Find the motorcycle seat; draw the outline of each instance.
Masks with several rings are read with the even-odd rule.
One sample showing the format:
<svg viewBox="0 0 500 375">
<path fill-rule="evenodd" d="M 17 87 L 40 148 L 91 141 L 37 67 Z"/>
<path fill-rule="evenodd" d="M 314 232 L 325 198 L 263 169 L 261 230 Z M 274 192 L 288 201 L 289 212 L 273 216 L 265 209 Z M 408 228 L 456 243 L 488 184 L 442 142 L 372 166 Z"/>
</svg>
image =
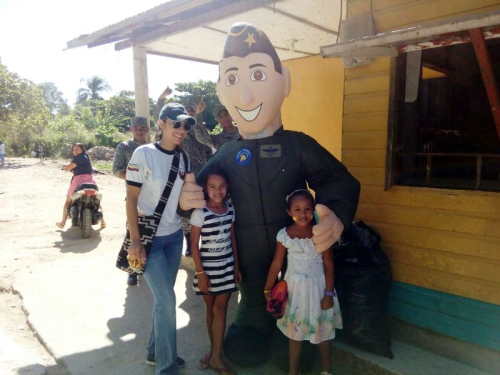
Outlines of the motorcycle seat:
<svg viewBox="0 0 500 375">
<path fill-rule="evenodd" d="M 99 191 L 99 189 L 97 185 L 88 183 L 85 183 L 78 185 L 76 189 L 75 188 L 75 192 L 80 190 L 91 189 L 98 191 Z"/>
</svg>

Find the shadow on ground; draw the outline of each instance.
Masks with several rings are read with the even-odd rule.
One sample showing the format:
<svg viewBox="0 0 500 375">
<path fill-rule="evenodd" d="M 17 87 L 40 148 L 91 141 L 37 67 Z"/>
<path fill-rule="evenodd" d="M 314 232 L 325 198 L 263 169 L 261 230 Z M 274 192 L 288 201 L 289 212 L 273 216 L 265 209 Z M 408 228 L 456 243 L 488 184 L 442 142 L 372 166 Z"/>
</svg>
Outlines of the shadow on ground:
<svg viewBox="0 0 500 375">
<path fill-rule="evenodd" d="M 31 166 L 32 165 L 26 164 L 24 165 L 14 161 L 15 162 L 6 162 L 6 164 L 4 165 L 0 165 L 0 170 L 4 168 L 7 169 L 14 169 L 27 168 Z"/>
<path fill-rule="evenodd" d="M 61 253 L 67 253 L 71 252 L 76 253 L 86 253 L 93 250 L 97 248 L 102 239 L 100 233 L 101 229 L 95 229 L 100 225 L 97 225 L 92 228 L 90 236 L 88 239 L 82 238 L 82 230 L 78 227 L 70 227 L 67 229 L 57 230 L 61 235 L 61 241 L 55 241 L 53 246 L 59 249 Z"/>
<path fill-rule="evenodd" d="M 46 368 L 45 372 L 39 372 L 41 365 L 36 365 L 24 367 L 18 370 L 18 374 L 29 374 L 38 373 L 48 375 L 92 375 L 97 374 L 116 375 L 154 375 L 154 368 L 145 364 L 146 348 L 149 337 L 153 302 L 153 297 L 144 279 L 139 276 L 139 286 L 128 286 L 125 300 L 123 316 L 107 320 L 107 337 L 114 343 L 110 346 L 57 358 L 58 365 Z M 184 283 L 176 288 L 177 300 L 183 300 L 177 310 L 178 324 L 188 323 L 177 330 L 179 355 L 186 359 L 186 367 L 180 374 L 206 374 L 197 368 L 197 358 L 201 356 L 208 347 L 208 341 L 206 334 L 202 299 L 195 295 L 192 289 L 193 274 L 191 270 L 180 268 L 185 271 L 185 280 L 176 280 Z M 235 303 L 238 294 L 234 294 L 233 298 Z"/>
<path fill-rule="evenodd" d="M 44 372 L 38 372 L 40 365 L 26 366 L 18 370 L 18 374 L 71 375 L 154 375 L 154 368 L 145 364 L 146 348 L 149 337 L 153 299 L 152 295 L 144 279 L 140 277 L 138 286 L 128 286 L 124 306 L 124 314 L 120 317 L 107 320 L 107 327 L 102 329 L 113 343 L 109 346 L 98 348 L 57 358 L 58 365 L 46 368 Z M 186 367 L 181 370 L 180 374 L 206 375 L 207 371 L 197 369 L 198 360 L 209 350 L 209 343 L 205 325 L 205 311 L 202 299 L 192 291 L 193 271 L 182 266 L 177 281 L 176 293 L 179 303 L 177 311 L 178 328 L 177 332 L 178 354 L 186 360 Z M 269 363 L 253 368 L 240 368 L 236 366 L 231 366 L 241 375 L 273 374 L 274 375 L 285 374 Z M 233 321 L 237 303 L 238 293 L 233 293 L 229 306 L 228 317 L 228 326 Z M 74 323 L 78 325 L 77 316 Z M 83 313 L 91 313 L 91 309 Z"/>
</svg>

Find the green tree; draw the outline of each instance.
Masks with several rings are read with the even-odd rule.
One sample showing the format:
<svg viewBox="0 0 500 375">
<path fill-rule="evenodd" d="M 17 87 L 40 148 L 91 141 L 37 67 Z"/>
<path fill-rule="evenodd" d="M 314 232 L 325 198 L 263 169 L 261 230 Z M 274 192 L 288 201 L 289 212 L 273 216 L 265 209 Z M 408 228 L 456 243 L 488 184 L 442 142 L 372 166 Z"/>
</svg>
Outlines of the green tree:
<svg viewBox="0 0 500 375">
<path fill-rule="evenodd" d="M 216 83 L 213 81 L 209 81 L 199 80 L 198 82 L 176 83 L 175 90 L 181 92 L 178 97 L 180 103 L 184 105 L 192 104 L 195 108 L 203 95 L 206 107 L 203 113 L 203 119 L 209 129 L 213 129 L 218 124 L 213 114 L 213 110 L 220 104 L 216 91 Z"/>
<path fill-rule="evenodd" d="M 76 104 L 75 109 L 78 113 L 82 113 L 82 109 L 86 107 L 90 109 L 95 116 L 98 110 L 102 113 L 109 109 L 111 115 L 121 116 L 123 119 L 120 124 L 116 124 L 122 133 L 129 131 L 129 126 L 130 124 L 129 119 L 135 116 L 135 97 L 133 92 L 124 90 L 107 100 L 89 100 L 82 103 Z M 154 109 L 154 104 L 151 98 L 149 100 L 150 112 L 153 113 Z M 154 121 L 152 121 L 150 126 L 154 126 Z"/>
<path fill-rule="evenodd" d="M 120 125 L 127 119 L 125 116 L 118 114 L 112 114 L 108 105 L 104 112 L 97 110 L 95 116 L 90 109 L 86 107 L 82 107 L 82 112 L 80 113 L 81 119 L 86 128 L 94 130 L 97 144 L 102 146 L 115 147 L 116 145 L 121 139 L 119 132 Z"/>
<path fill-rule="evenodd" d="M 77 103 L 75 106 L 75 115 L 77 119 L 83 120 L 82 115 L 85 112 L 84 108 L 86 108 L 91 111 L 92 115 L 95 116 L 98 111 L 103 112 L 107 111 L 106 110 L 109 106 L 109 101 L 107 100 L 93 100 L 91 99 L 81 103 Z"/>
<path fill-rule="evenodd" d="M 129 119 L 135 116 L 135 97 L 134 92 L 130 91 L 122 91 L 116 96 L 112 96 L 109 100 L 109 107 L 112 114 L 116 114 L 122 116 L 124 119 L 119 126 L 121 132 L 125 132 L 129 130 L 129 126 L 130 124 Z"/>
<path fill-rule="evenodd" d="M 111 87 L 106 80 L 98 76 L 94 76 L 86 79 L 84 78 L 79 82 L 85 82 L 86 87 L 78 89 L 76 103 L 80 103 L 84 102 L 88 100 L 103 100 L 101 94 L 105 91 L 110 91 Z"/>
<path fill-rule="evenodd" d="M 34 83 L 28 80 L 20 78 L 17 74 L 9 72 L 6 66 L 0 64 L 0 139 L 2 139 L 10 152 L 17 156 L 26 155 L 32 149 L 34 140 L 38 136 L 42 133 L 51 114 L 45 105 L 42 92 Z"/>
<path fill-rule="evenodd" d="M 91 148 L 97 144 L 94 132 L 87 130 L 81 121 L 71 114 L 66 116 L 58 115 L 49 120 L 48 125 L 40 136 L 36 138 L 36 144 L 42 143 L 44 146 L 44 152 L 47 157 L 55 157 L 62 156 L 66 158 L 71 156 L 71 145 L 78 142 L 84 144 L 87 149 Z"/>
<path fill-rule="evenodd" d="M 62 92 L 58 90 L 55 84 L 51 82 L 46 82 L 38 85 L 42 92 L 43 97 L 46 105 L 49 109 L 50 112 L 54 115 L 58 113 L 65 115 L 69 114 L 69 107 L 66 100 L 63 97 Z"/>
</svg>

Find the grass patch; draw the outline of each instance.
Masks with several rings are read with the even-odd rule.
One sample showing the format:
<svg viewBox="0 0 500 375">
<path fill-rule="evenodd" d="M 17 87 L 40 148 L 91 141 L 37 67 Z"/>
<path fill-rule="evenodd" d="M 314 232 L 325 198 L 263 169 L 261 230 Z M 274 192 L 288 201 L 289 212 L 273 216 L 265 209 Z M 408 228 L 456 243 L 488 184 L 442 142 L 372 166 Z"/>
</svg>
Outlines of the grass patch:
<svg viewBox="0 0 500 375">
<path fill-rule="evenodd" d="M 112 173 L 112 168 L 113 162 L 111 161 L 92 161 L 92 164 L 93 168 L 98 170 L 98 171 L 110 174 Z"/>
</svg>

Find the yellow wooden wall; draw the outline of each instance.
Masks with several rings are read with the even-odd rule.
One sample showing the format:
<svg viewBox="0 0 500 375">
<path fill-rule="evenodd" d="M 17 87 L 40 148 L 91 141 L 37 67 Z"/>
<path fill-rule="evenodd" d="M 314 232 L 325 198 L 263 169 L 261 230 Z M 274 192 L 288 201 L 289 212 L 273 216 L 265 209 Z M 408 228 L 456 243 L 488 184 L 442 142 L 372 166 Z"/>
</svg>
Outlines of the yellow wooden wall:
<svg viewBox="0 0 500 375">
<path fill-rule="evenodd" d="M 312 137 L 339 159 L 341 155 L 342 121 L 343 88 L 344 80 L 344 69 L 340 59 L 324 59 L 318 56 L 287 61 L 283 63 L 290 70 L 291 76 L 291 95 L 285 99 L 282 109 L 282 118 L 285 129 L 301 131 Z"/>
<path fill-rule="evenodd" d="M 491 11 L 500 9 L 500 2 L 497 0 L 348 0 L 347 17 L 350 18 L 369 13 L 371 8 L 373 12 L 377 33 L 418 25 L 469 15 Z"/>
<path fill-rule="evenodd" d="M 395 280 L 413 285 L 500 305 L 500 194 L 496 193 L 394 186 L 384 191 L 389 99 L 390 63 L 389 58 L 378 58 L 368 65 L 345 69 L 345 84 L 343 120 L 342 161 L 362 184 L 362 188 L 357 218 L 364 221 L 381 235 L 383 248 L 391 260 Z M 500 9 L 500 1 L 476 0 L 373 0 L 372 7 L 378 32 L 392 30 L 429 21 L 434 22 L 440 18 L 457 16 Z M 350 18 L 370 11 L 370 0 L 349 0 L 347 13 Z"/>
</svg>

